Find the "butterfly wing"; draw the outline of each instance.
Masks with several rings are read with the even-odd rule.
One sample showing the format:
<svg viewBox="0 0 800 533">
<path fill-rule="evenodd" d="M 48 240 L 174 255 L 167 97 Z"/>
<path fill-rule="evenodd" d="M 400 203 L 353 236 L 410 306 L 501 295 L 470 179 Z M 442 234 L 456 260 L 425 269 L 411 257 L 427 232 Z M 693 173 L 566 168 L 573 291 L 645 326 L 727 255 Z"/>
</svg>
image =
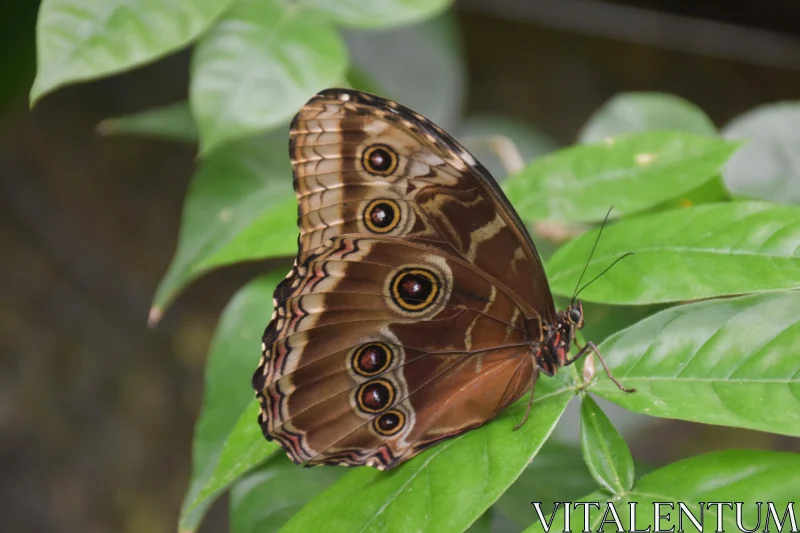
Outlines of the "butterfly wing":
<svg viewBox="0 0 800 533">
<path fill-rule="evenodd" d="M 309 464 L 365 464 L 388 469 L 439 441 L 485 423 L 527 390 L 533 371 L 526 322 L 535 319 L 553 321 L 555 310 L 541 263 L 525 228 L 488 172 L 445 132 L 417 114 L 393 102 L 359 92 L 336 89 L 321 92 L 303 107 L 292 123 L 290 146 L 298 204 L 299 248 L 294 268 L 275 291 L 275 313 L 264 335 L 263 356 L 252 381 L 262 408 L 259 420 L 266 436 L 279 441 L 294 461 Z"/>
</svg>

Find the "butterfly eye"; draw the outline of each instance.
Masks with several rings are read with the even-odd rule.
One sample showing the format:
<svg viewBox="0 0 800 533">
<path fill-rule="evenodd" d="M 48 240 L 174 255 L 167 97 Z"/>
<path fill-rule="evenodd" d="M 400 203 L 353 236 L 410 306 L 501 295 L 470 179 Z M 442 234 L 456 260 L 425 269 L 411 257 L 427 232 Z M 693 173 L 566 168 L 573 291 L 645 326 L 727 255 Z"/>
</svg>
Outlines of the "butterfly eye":
<svg viewBox="0 0 800 533">
<path fill-rule="evenodd" d="M 397 167 L 398 160 L 396 152 L 389 146 L 382 144 L 378 144 L 370 147 L 365 150 L 362 157 L 362 164 L 365 170 L 372 174 L 384 176 L 390 175 Z"/>
<path fill-rule="evenodd" d="M 392 403 L 395 395 L 394 388 L 390 382 L 386 380 L 380 379 L 365 383 L 359 389 L 357 393 L 357 399 L 359 407 L 364 411 L 370 413 L 377 413 L 382 411 Z"/>
<path fill-rule="evenodd" d="M 439 293 L 440 285 L 438 280 L 432 272 L 419 268 L 401 270 L 393 279 L 391 283 L 391 294 L 393 302 L 406 311 L 417 312 L 426 310 L 434 301 Z"/>
<path fill-rule="evenodd" d="M 400 410 L 391 410 L 376 418 L 373 423 L 373 426 L 376 432 L 385 436 L 392 436 L 401 430 L 405 423 L 405 416 Z"/>
<path fill-rule="evenodd" d="M 572 307 L 569 311 L 569 319 L 571 323 L 575 324 L 579 324 L 583 318 L 581 310 L 576 307 Z"/>
<path fill-rule="evenodd" d="M 389 232 L 396 228 L 400 221 L 400 208 L 396 201 L 380 199 L 374 200 L 368 204 L 363 213 L 363 219 L 366 226 L 370 231 L 380 234 L 384 234 Z"/>
</svg>

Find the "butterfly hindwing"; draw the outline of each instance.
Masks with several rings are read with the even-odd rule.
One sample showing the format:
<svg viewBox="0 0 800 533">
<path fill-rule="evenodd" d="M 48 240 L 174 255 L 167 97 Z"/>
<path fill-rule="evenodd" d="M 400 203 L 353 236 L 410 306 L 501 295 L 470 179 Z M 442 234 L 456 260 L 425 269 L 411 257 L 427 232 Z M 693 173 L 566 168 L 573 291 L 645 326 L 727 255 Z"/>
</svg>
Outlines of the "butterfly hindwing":
<svg viewBox="0 0 800 533">
<path fill-rule="evenodd" d="M 261 423 L 266 435 L 280 441 L 294 461 L 308 463 L 350 463 L 356 448 L 362 461 L 384 468 L 393 465 L 401 457 L 412 457 L 425 443 L 462 432 L 485 421 L 526 390 L 525 365 L 531 359 L 518 357 L 527 350 L 523 316 L 509 295 L 497 289 L 467 262 L 398 238 L 345 236 L 332 239 L 283 281 L 289 289 L 280 288 L 275 317 L 265 335 L 264 357 L 253 379 L 262 407 Z M 382 429 L 380 424 L 395 421 L 395 427 Z M 494 384 L 518 383 L 507 390 Z M 445 335 L 445 331 L 457 331 L 458 335 Z M 449 394 L 436 399 L 446 389 Z"/>
</svg>

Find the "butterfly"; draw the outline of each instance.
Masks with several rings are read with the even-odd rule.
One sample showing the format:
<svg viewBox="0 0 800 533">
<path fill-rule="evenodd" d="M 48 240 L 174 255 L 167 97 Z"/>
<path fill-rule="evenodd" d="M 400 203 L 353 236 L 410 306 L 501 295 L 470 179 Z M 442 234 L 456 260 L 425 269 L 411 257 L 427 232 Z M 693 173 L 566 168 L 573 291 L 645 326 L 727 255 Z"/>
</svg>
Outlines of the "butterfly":
<svg viewBox="0 0 800 533">
<path fill-rule="evenodd" d="M 328 88 L 307 101 L 291 122 L 289 150 L 298 205 L 298 255 L 290 272 L 274 291 L 273 314 L 263 336 L 262 355 L 252 381 L 260 407 L 259 423 L 267 439 L 279 442 L 292 461 L 308 466 L 320 464 L 367 465 L 383 470 L 393 468 L 440 442 L 486 423 L 533 388 L 540 372 L 550 376 L 590 352 L 598 352 L 591 341 L 570 356 L 577 329 L 584 327 L 583 305 L 576 298 L 564 311 L 556 311 L 540 257 L 525 227 L 491 174 L 451 136 L 421 115 L 393 101 L 354 90 Z"/>
</svg>

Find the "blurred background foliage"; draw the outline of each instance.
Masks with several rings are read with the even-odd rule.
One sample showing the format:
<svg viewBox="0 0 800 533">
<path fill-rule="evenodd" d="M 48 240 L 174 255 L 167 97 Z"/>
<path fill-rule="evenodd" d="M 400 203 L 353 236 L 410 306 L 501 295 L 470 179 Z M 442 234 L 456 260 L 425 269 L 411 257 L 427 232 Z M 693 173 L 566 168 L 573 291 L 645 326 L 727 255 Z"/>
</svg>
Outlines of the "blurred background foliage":
<svg viewBox="0 0 800 533">
<path fill-rule="evenodd" d="M 34 80 L 36 0 L 6 4 L 0 21 L 4 50 L 0 57 L 0 248 L 6 252 L 2 267 L 0 390 L 0 516 L 7 531 L 173 531 L 189 477 L 191 436 L 203 392 L 203 371 L 211 337 L 223 306 L 243 283 L 282 261 L 250 263 L 211 272 L 192 285 L 171 306 L 156 329 L 146 328 L 152 296 L 160 285 L 161 303 L 171 301 L 184 281 L 253 249 L 245 234 L 193 271 L 172 265 L 175 287 L 162 280 L 175 251 L 182 206 L 191 178 L 202 191 L 203 173 L 223 172 L 242 161 L 249 140 L 223 144 L 253 132 L 218 129 L 203 137 L 203 118 L 197 127 L 185 101 L 203 87 L 188 75 L 204 52 L 179 51 L 152 64 L 99 81 L 66 87 L 44 97 L 30 112 L 26 95 Z M 800 196 L 798 166 L 800 77 L 800 4 L 786 0 L 716 2 L 624 0 L 463 0 L 441 17 L 396 28 L 348 29 L 342 32 L 351 63 L 325 64 L 329 75 L 374 89 L 419 110 L 456 135 L 499 176 L 507 174 L 486 144 L 486 133 L 502 133 L 517 142 L 525 162 L 569 144 L 602 138 L 610 126 L 617 132 L 667 121 L 649 101 L 653 92 L 673 94 L 681 115 L 672 117 L 696 134 L 722 131 L 724 137 L 753 139 L 726 168 L 725 182 L 734 194 L 798 203 Z M 701 452 L 730 446 L 798 450 L 795 440 L 770 434 L 650 418 L 610 409 L 610 414 L 627 439 L 637 460 L 656 466 Z M 563 453 L 564 465 L 539 460 L 497 505 L 503 516 L 485 518 L 499 527 L 529 524 L 534 516 L 514 501 L 528 501 L 530 479 L 571 475 L 577 498 L 590 486 L 586 467 Z M 596 341 L 653 310 L 587 305 L 588 333 Z M 255 472 L 232 492 L 230 505 L 241 508 L 268 487 Z M 201 530 L 222 532 L 229 526 L 224 499 L 212 509 Z M 266 167 L 288 174 L 288 167 L 266 153 L 252 163 L 257 181 Z M 573 411 L 555 431 L 562 441 L 576 441 L 578 418 Z M 220 105 L 211 90 L 207 101 L 192 99 L 196 118 Z M 267 124 L 280 126 L 308 96 L 304 94 Z M 293 252 L 294 234 L 258 245 Z M 553 250 L 558 237 L 537 226 L 541 250 Z M 294 205 L 276 202 L 273 217 L 294 216 Z M 331 482 L 337 473 L 322 473 L 307 489 Z M 214 154 L 200 164 L 197 157 L 198 130 L 203 152 Z M 719 191 L 712 182 L 698 194 L 713 198 Z M 558 458 L 560 442 L 541 457 Z M 244 215 L 248 223 L 272 224 L 274 219 L 255 220 Z M 163 138 L 187 142 L 164 142 L 151 136 L 156 129 Z M 271 472 L 283 473 L 287 465 L 278 463 Z M 333 37 L 319 45 L 329 51 Z M 264 202 L 276 196 L 264 190 Z"/>
</svg>

